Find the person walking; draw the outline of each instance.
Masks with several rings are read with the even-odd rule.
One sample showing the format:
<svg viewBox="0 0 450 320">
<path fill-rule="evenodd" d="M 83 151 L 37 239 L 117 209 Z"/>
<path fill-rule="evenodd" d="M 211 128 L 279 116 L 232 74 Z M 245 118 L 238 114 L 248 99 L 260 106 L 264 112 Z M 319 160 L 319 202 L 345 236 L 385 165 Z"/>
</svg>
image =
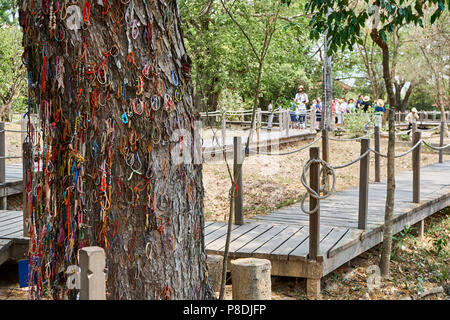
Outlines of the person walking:
<svg viewBox="0 0 450 320">
<path fill-rule="evenodd" d="M 272 124 L 274 116 L 273 109 L 273 102 L 271 99 L 268 106 L 269 118 L 267 128 L 271 129 L 272 128 Z"/>
<path fill-rule="evenodd" d="M 322 111 L 322 103 L 320 97 L 317 97 L 315 106 L 316 116 L 316 121 L 315 128 L 316 130 L 320 130 L 321 115 Z"/>
<path fill-rule="evenodd" d="M 308 96 L 304 91 L 304 89 L 302 85 L 301 84 L 298 88 L 298 92 L 295 97 L 294 100 L 297 104 L 297 112 L 299 125 L 300 129 L 306 129 L 306 105 L 309 103 Z"/>
<path fill-rule="evenodd" d="M 384 102 L 382 99 L 377 99 L 374 105 L 375 113 L 375 126 L 380 127 L 381 127 L 382 124 L 385 111 Z"/>
<path fill-rule="evenodd" d="M 358 111 L 362 111 L 363 105 L 363 96 L 364 95 L 360 94 L 356 103 L 356 108 Z"/>
<path fill-rule="evenodd" d="M 367 112 L 369 111 L 370 103 L 370 98 L 369 96 L 365 96 L 363 99 L 362 106 L 362 110 L 363 112 Z"/>
</svg>

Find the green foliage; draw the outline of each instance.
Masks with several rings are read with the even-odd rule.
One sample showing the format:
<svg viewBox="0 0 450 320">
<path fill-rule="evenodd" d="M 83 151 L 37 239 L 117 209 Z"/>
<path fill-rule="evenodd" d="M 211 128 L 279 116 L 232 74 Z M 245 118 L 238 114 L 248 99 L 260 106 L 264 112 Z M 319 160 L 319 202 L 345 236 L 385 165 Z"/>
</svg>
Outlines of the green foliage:
<svg viewBox="0 0 450 320">
<path fill-rule="evenodd" d="M 353 50 L 354 44 L 363 42 L 361 34 L 369 20 L 376 16 L 377 12 L 375 5 L 368 0 L 364 0 L 366 4 L 358 8 L 355 6 L 349 10 L 349 0 L 309 0 L 305 7 L 305 12 L 313 14 L 310 24 L 312 28 L 310 32 L 310 37 L 317 40 L 327 30 L 330 43 L 329 48 L 330 54 L 337 52 L 338 48 Z M 415 0 L 408 2 L 401 0 L 378 0 L 380 26 L 377 30 L 379 36 L 385 41 L 387 41 L 387 34 L 393 32 L 395 27 L 401 26 L 406 24 L 423 25 L 424 7 L 438 4 L 430 19 L 431 24 L 440 17 L 445 8 L 444 0 Z M 447 8 L 450 8 L 450 1 L 447 1 Z M 329 8 L 333 8 L 333 11 L 329 12 Z"/>
<path fill-rule="evenodd" d="M 16 15 L 17 2 L 14 0 L 0 0 L 0 25 L 6 24 L 11 26 L 12 25 L 17 25 L 17 13 Z"/>
<path fill-rule="evenodd" d="M 9 108 L 11 107 L 16 111 L 23 111 L 25 108 L 27 99 L 26 96 L 26 84 L 25 71 L 21 59 L 22 50 L 21 41 L 22 34 L 20 30 L 17 26 L 13 26 L 3 25 L 0 30 L 0 113 L 4 114 L 9 112 Z"/>
<path fill-rule="evenodd" d="M 347 114 L 343 114 L 344 123 L 344 127 L 350 136 L 350 138 L 358 137 L 363 135 L 368 128 L 372 128 L 375 122 L 375 114 L 370 112 L 357 112 L 359 113 Z"/>
<path fill-rule="evenodd" d="M 193 61 L 193 77 L 196 95 L 203 105 L 208 105 L 209 111 L 229 104 L 227 100 L 230 95 L 221 93 L 225 88 L 241 98 L 241 105 L 234 107 L 250 109 L 253 103 L 258 67 L 258 63 L 247 40 L 222 8 L 220 1 L 180 0 L 180 14 L 182 19 L 187 50 Z M 300 16 L 292 20 L 287 18 L 302 13 L 305 0 L 300 1 L 284 1 L 280 13 L 283 18 L 279 18 L 276 23 L 276 29 L 271 40 L 270 46 L 264 59 L 261 82 L 261 91 L 259 99 L 259 107 L 266 108 L 270 99 L 277 101 L 293 99 L 298 85 L 302 84 L 309 95 L 312 89 L 320 89 L 321 73 L 321 63 L 317 55 L 313 56 L 317 49 L 309 38 L 307 29 L 308 19 Z M 254 44 L 257 51 L 262 47 L 265 35 L 264 30 L 269 17 L 273 14 L 271 10 L 276 0 L 266 0 L 253 3 L 242 1 L 224 1 Z M 214 94 L 218 99 L 218 106 L 212 104 Z"/>
<path fill-rule="evenodd" d="M 437 253 L 437 255 L 441 255 L 442 251 L 446 249 L 448 243 L 446 238 L 441 238 L 433 241 L 433 246 L 435 249 Z"/>
</svg>

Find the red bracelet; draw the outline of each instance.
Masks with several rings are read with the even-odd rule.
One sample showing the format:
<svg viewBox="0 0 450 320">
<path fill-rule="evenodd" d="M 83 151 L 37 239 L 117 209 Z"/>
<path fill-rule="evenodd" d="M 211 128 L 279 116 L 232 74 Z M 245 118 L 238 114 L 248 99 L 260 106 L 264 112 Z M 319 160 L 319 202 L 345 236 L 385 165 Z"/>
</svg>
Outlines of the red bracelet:
<svg viewBox="0 0 450 320">
<path fill-rule="evenodd" d="M 90 2 L 86 1 L 85 0 L 83 11 L 83 18 L 84 22 L 88 23 L 90 16 L 90 6 L 91 6 Z"/>
</svg>

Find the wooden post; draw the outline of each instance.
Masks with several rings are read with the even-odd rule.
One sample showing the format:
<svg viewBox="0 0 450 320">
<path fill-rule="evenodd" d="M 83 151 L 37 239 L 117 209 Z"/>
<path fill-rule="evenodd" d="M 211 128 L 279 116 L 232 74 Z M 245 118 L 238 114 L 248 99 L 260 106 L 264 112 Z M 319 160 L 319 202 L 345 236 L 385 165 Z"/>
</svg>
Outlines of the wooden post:
<svg viewBox="0 0 450 320">
<path fill-rule="evenodd" d="M 310 196 L 309 207 L 310 212 L 317 206 L 318 209 L 313 213 L 309 215 L 309 259 L 316 260 L 319 253 L 320 233 L 320 205 L 319 200 L 314 198 Z M 310 167 L 310 188 L 315 191 L 319 194 L 320 182 L 320 165 L 317 163 L 312 163 Z M 310 147 L 310 159 L 319 159 L 319 147 Z"/>
<path fill-rule="evenodd" d="M 329 163 L 329 147 L 328 130 L 324 129 L 322 131 L 322 159 L 327 162 Z M 322 184 L 325 185 L 329 186 L 329 176 L 325 174 L 324 175 L 322 178 Z M 328 187 L 325 191 L 324 189 L 325 194 L 329 192 Z"/>
<path fill-rule="evenodd" d="M 260 131 L 262 121 L 262 117 L 261 108 L 258 108 L 256 112 L 256 122 L 257 120 L 256 126 L 257 144 L 257 153 L 259 153 L 260 145 L 260 137 L 261 129 Z"/>
<path fill-rule="evenodd" d="M 421 146 L 420 144 L 417 148 L 412 151 L 412 156 L 413 178 L 413 202 L 415 203 L 419 203 L 420 201 L 420 160 Z M 419 131 L 420 132 L 415 132 L 413 136 L 413 146 L 416 145 L 421 138 L 421 132 Z"/>
<path fill-rule="evenodd" d="M 380 174 L 380 156 L 377 154 L 375 154 L 375 182 L 379 182 L 381 181 Z M 374 129 L 374 136 L 375 150 L 378 152 L 380 152 L 380 128 L 377 126 L 375 126 Z"/>
<path fill-rule="evenodd" d="M 105 253 L 103 248 L 94 246 L 92 247 L 85 247 L 79 250 L 79 259 L 81 271 L 80 278 L 80 300 L 106 300 L 106 279 L 104 271 L 105 265 Z"/>
<path fill-rule="evenodd" d="M 311 115 L 310 113 L 311 121 L 311 126 L 310 131 L 312 132 L 316 132 L 315 128 L 316 116 L 315 111 L 313 107 L 311 107 Z"/>
<path fill-rule="evenodd" d="M 440 142 L 439 146 L 442 148 L 444 144 L 444 133 L 445 127 L 444 122 L 445 121 L 441 120 L 440 129 Z M 443 149 L 440 149 L 439 152 L 439 163 L 443 163 Z"/>
<path fill-rule="evenodd" d="M 29 207 L 28 198 L 28 191 L 27 187 L 28 183 L 28 171 L 30 170 L 30 166 L 32 162 L 31 147 L 31 143 L 23 141 L 22 146 L 22 150 L 23 182 L 23 237 L 29 237 L 29 218 L 28 211 Z"/>
<path fill-rule="evenodd" d="M 27 135 L 26 130 L 27 132 L 27 120 L 22 118 L 21 123 L 21 134 L 22 156 L 22 168 L 23 194 L 22 192 L 23 197 L 22 202 L 23 200 L 23 236 L 28 238 L 29 234 L 28 213 L 27 195 L 28 197 L 27 190 L 27 175 L 29 163 L 31 157 L 30 152 L 30 148 L 29 143 L 26 143 L 25 140 Z"/>
<path fill-rule="evenodd" d="M 226 112 L 224 112 L 222 116 L 222 146 L 223 150 L 225 149 L 226 145 Z"/>
<path fill-rule="evenodd" d="M 268 128 L 267 130 L 267 134 L 268 134 L 266 142 L 267 148 L 267 152 L 271 153 L 272 148 L 271 144 L 272 146 L 272 129 Z"/>
<path fill-rule="evenodd" d="M 413 136 L 417 130 L 417 123 L 415 122 L 412 123 L 411 134 L 410 132 L 411 136 L 412 138 Z"/>
<path fill-rule="evenodd" d="M 368 199 L 369 177 L 369 167 L 370 153 L 369 153 L 360 160 L 360 172 L 359 195 L 359 208 L 358 225 L 358 229 L 366 230 L 367 226 Z M 366 139 L 361 139 L 361 155 L 365 153 L 369 149 L 370 143 L 370 139 L 364 138 Z"/>
<path fill-rule="evenodd" d="M 284 115 L 285 121 L 284 121 L 285 123 L 286 137 L 289 137 L 289 127 L 290 115 L 289 110 L 285 110 Z"/>
<path fill-rule="evenodd" d="M 6 163 L 5 154 L 5 124 L 4 122 L 0 122 L 0 185 L 2 185 L 6 182 L 6 175 L 5 168 L 6 170 L 5 161 Z M 7 189 L 3 186 L 2 186 L 0 192 L 0 208 L 4 210 L 7 210 L 7 198 L 6 191 Z"/>
<path fill-rule="evenodd" d="M 241 141 L 241 136 L 235 136 L 233 141 L 234 145 L 234 163 L 233 168 L 234 180 L 237 186 L 237 193 L 234 199 L 234 214 L 235 224 L 240 225 L 244 224 L 244 220 L 242 208 L 243 206 L 242 178 L 243 173 L 242 172 L 243 155 Z"/>
<path fill-rule="evenodd" d="M 435 120 L 436 122 L 436 111 L 433 111 L 432 119 L 434 123 Z"/>
</svg>

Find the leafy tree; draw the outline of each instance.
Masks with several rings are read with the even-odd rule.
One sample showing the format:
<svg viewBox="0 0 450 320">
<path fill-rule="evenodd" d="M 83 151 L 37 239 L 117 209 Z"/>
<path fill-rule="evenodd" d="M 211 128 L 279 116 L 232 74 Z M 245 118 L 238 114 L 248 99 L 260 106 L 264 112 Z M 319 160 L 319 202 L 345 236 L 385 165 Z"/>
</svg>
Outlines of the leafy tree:
<svg viewBox="0 0 450 320">
<path fill-rule="evenodd" d="M 23 110 L 26 104 L 26 94 L 25 90 L 26 86 L 25 69 L 22 63 L 21 58 L 22 47 L 21 46 L 21 32 L 17 26 L 10 26 L 4 23 L 0 30 L 0 116 L 3 121 L 7 121 L 8 119 L 11 108 L 18 110 Z"/>
</svg>

